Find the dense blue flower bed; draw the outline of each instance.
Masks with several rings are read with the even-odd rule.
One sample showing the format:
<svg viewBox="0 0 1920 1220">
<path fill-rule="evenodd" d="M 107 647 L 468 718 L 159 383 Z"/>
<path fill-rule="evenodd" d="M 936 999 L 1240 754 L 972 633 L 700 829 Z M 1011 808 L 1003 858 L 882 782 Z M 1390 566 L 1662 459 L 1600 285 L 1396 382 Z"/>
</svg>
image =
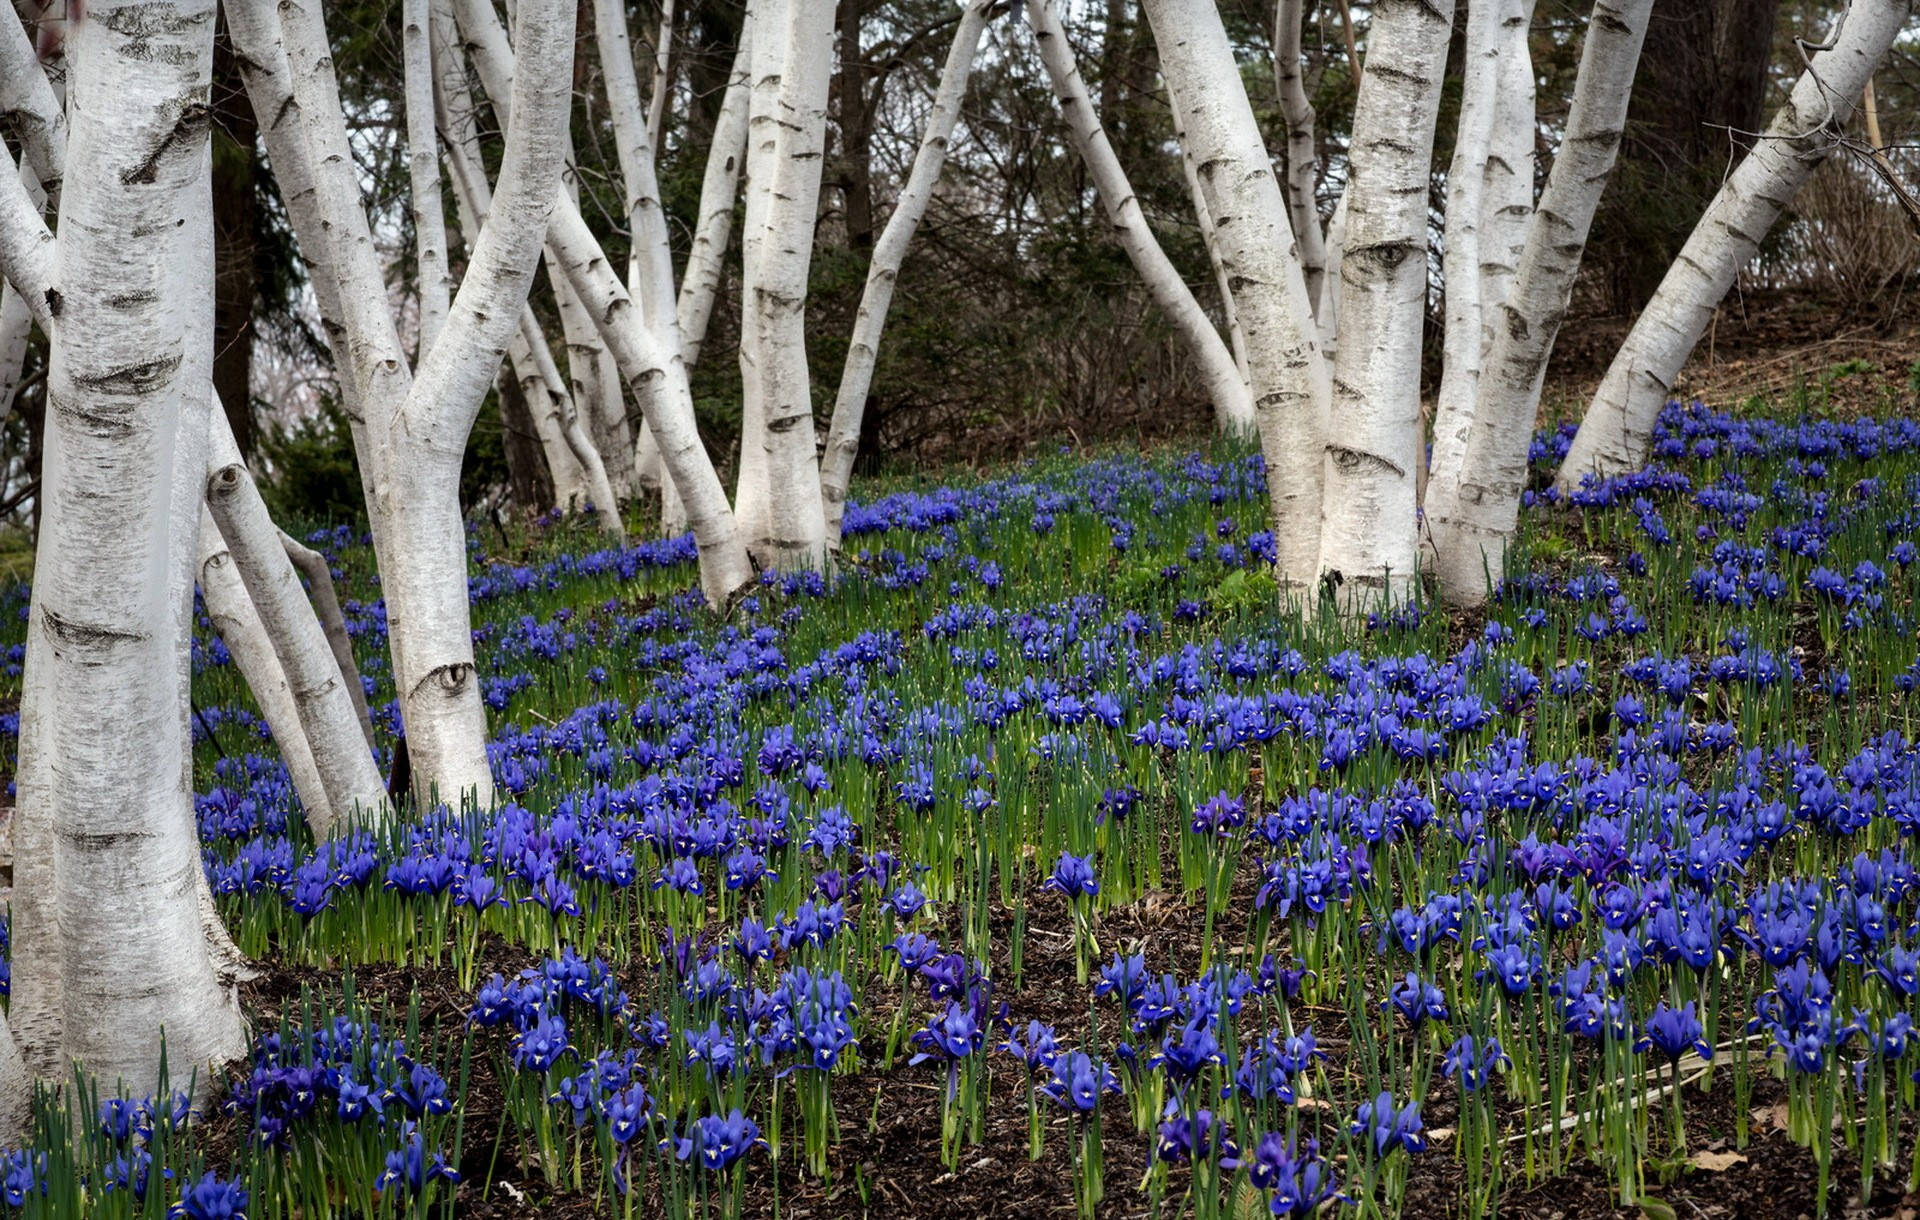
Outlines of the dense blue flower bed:
<svg viewBox="0 0 1920 1220">
<path fill-rule="evenodd" d="M 436 810 L 389 831 L 313 843 L 218 640 L 196 641 L 205 868 L 242 950 L 270 965 L 443 971 L 468 998 L 465 1024 L 367 1010 L 348 990 L 312 993 L 208 1108 L 105 1102 L 100 1133 L 69 1140 L 49 1101 L 41 1141 L 9 1160 L 4 1203 L 38 1214 L 289 1215 L 349 1199 L 368 1215 L 437 1214 L 459 1200 L 466 1082 L 479 1064 L 499 1084 L 503 1156 L 559 1193 L 620 1209 L 764 1206 L 771 1183 L 854 1173 L 835 1153 L 855 1114 L 838 1083 L 873 1075 L 930 1085 L 944 1120 L 923 1155 L 960 1165 L 991 1107 L 1023 1109 L 1031 1156 L 1067 1154 L 1073 1197 L 1225 1214 L 1251 1191 L 1276 1215 L 1397 1209 L 1412 1163 L 1442 1161 L 1463 1206 L 1481 1211 L 1509 1185 L 1597 1162 L 1624 1203 L 1654 1187 L 1708 1140 L 1747 1141 L 1751 1099 L 1774 1090 L 1823 1187 L 1837 1159 L 1868 1177 L 1911 1173 L 1920 881 L 1907 844 L 1920 825 L 1920 756 L 1912 732 L 1920 427 L 1907 420 L 1774 421 L 1670 406 L 1644 473 L 1530 501 L 1514 569 L 1483 617 L 1415 606 L 1356 626 L 1279 612 L 1257 456 L 1059 458 L 964 486 L 906 489 L 851 508 L 838 578 L 769 576 L 725 625 L 699 608 L 687 539 L 576 553 L 586 532 L 544 522 L 518 565 L 477 562 L 471 586 L 501 804 L 488 812 Z M 336 529 L 313 535 L 338 567 L 385 745 L 399 732 L 365 539 Z M 1708 1090 L 1730 1099 L 1726 1130 L 1686 1123 Z M 239 1125 L 238 1151 L 208 1160 L 220 1124 Z M 1543 471 L 1566 448 L 1564 430 L 1535 443 Z M 1102 1150 L 1118 1133 L 1142 1144 L 1124 1165 Z"/>
</svg>

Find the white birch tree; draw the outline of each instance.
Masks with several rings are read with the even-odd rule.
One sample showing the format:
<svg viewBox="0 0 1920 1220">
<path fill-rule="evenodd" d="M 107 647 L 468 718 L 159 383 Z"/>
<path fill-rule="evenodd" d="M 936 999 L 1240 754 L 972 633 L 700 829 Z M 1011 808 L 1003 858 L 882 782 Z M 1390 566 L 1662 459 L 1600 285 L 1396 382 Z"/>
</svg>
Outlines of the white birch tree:
<svg viewBox="0 0 1920 1220">
<path fill-rule="evenodd" d="M 31 303 L 51 339 L 41 545 L 37 548 L 21 720 L 12 998 L 0 1066 L 0 1115 L 18 1122 L 27 1074 L 58 1082 L 77 1063 L 109 1089 L 154 1090 L 163 1053 L 176 1077 L 243 1054 L 245 1025 L 202 922 L 200 865 L 191 794 L 187 686 L 200 483 L 205 470 L 212 349 L 209 109 L 214 11 L 211 0 L 116 5 L 107 0 L 68 23 L 68 172 L 62 187 L 58 243 L 34 215 L 28 232 L 0 240 L 0 269 Z M 0 201 L 0 226 L 10 229 L 23 218 Z"/>
<path fill-rule="evenodd" d="M 1644 462 L 1653 425 L 1682 368 L 1735 279 L 1816 166 L 1833 151 L 1873 72 L 1911 15 L 1911 0 L 1852 0 L 1826 46 L 1815 51 L 1782 107 L 1717 193 L 1619 350 L 1589 408 L 1555 482 L 1564 491 L 1573 491 L 1588 474 L 1604 477 L 1634 471 Z"/>
<path fill-rule="evenodd" d="M 521 0 L 520 37 L 530 63 L 513 99 L 505 155 L 488 222 L 472 243 L 468 267 L 437 341 L 410 367 L 386 302 L 383 275 L 360 200 L 322 18 L 311 4 L 241 0 L 228 15 L 252 99 L 315 286 L 345 391 L 387 603 L 390 641 L 415 789 L 424 797 L 491 803 L 492 787 L 485 751 L 486 720 L 473 658 L 458 480 L 467 435 L 520 315 L 558 192 L 570 100 L 574 7 L 559 0 Z"/>
<path fill-rule="evenodd" d="M 1339 272 L 1343 287 L 1340 339 L 1332 370 L 1332 405 L 1340 426 L 1327 435 L 1319 567 L 1341 606 L 1356 613 L 1404 603 L 1417 586 L 1417 479 L 1424 453 L 1420 407 L 1421 344 L 1426 303 L 1428 180 L 1452 19 L 1452 0 L 1376 0 L 1349 151 L 1348 212 Z"/>
<path fill-rule="evenodd" d="M 1652 0 L 1597 0 L 1588 26 L 1566 131 L 1541 199 L 1532 216 L 1514 284 L 1500 307 L 1495 342 L 1487 357 L 1469 438 L 1457 466 L 1434 467 L 1424 506 L 1432 543 L 1434 571 L 1443 597 L 1454 604 L 1478 604 L 1497 583 L 1505 566 L 1505 549 L 1516 527 L 1540 392 L 1552 347 L 1570 300 L 1591 223 L 1616 158 Z M 1443 416 L 1435 426 L 1442 432 L 1451 426 Z"/>
<path fill-rule="evenodd" d="M 1216 422 L 1223 431 L 1239 431 L 1254 422 L 1255 404 L 1230 349 L 1154 237 L 1132 187 L 1110 143 L 1084 83 L 1053 0 L 1025 0 L 1028 21 L 1075 148 L 1087 168 L 1117 241 L 1129 258 L 1156 306 L 1164 313 L 1195 362 L 1214 410 Z M 1215 209 L 1211 219 L 1220 230 L 1230 222 Z M 1185 86 L 1171 73 L 1166 74 L 1176 94 Z M 1248 335 L 1250 365 L 1252 337 Z M 1182 106 L 1195 104 L 1183 98 Z M 1242 314 L 1242 328 L 1249 324 Z"/>
<path fill-rule="evenodd" d="M 1302 74 L 1302 26 L 1309 6 L 1305 0 L 1276 0 L 1274 23 L 1274 73 L 1277 96 L 1286 130 L 1286 177 L 1284 183 L 1292 230 L 1298 244 L 1308 298 L 1318 310 L 1329 265 L 1327 243 L 1322 230 L 1316 195 L 1318 160 L 1315 127 L 1317 117 L 1309 99 Z"/>
<path fill-rule="evenodd" d="M 701 586 L 710 606 L 724 611 L 756 578 L 741 533 L 715 469 L 698 434 L 685 367 L 679 351 L 666 349 L 657 339 L 568 194 L 556 185 L 551 224 L 546 233 L 547 257 L 565 272 L 641 409 L 699 550 Z M 459 0 L 456 11 L 482 84 L 490 98 L 506 97 L 518 87 L 514 51 L 486 0 Z"/>
<path fill-rule="evenodd" d="M 1318 579 L 1323 456 L 1331 393 L 1328 367 L 1318 347 L 1313 317 L 1283 195 L 1214 5 L 1190 0 L 1143 0 L 1171 91 L 1183 111 L 1183 127 L 1193 145 L 1204 195 L 1212 215 L 1246 342 L 1255 419 L 1262 441 L 1274 527 L 1277 575 L 1285 598 L 1298 601 L 1311 595 Z"/>
<path fill-rule="evenodd" d="M 874 246 L 836 398 L 822 462 L 821 481 L 829 540 L 838 547 L 847 494 L 882 334 L 898 276 L 914 234 L 931 203 L 994 0 L 967 0 L 950 46 L 916 155 L 893 211 Z"/>
</svg>

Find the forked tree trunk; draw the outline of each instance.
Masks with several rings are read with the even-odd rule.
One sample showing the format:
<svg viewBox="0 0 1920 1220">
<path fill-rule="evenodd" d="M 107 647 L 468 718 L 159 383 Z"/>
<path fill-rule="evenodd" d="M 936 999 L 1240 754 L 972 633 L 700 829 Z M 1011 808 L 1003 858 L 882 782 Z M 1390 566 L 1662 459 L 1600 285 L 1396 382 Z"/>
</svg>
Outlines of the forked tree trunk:
<svg viewBox="0 0 1920 1220">
<path fill-rule="evenodd" d="M 1504 48 L 1502 0 L 1471 0 L 1467 9 L 1461 98 L 1452 156 L 1446 178 L 1443 261 L 1444 310 L 1444 361 L 1434 418 L 1454 421 L 1445 431 L 1436 428 L 1433 438 L 1433 466 L 1457 465 L 1470 433 L 1483 355 L 1482 316 L 1481 247 L 1494 124 L 1500 115 L 1501 52 Z"/>
<path fill-rule="evenodd" d="M 1339 268 L 1343 289 L 1340 341 L 1332 372 L 1333 410 L 1339 425 L 1327 431 L 1320 565 L 1324 582 L 1343 613 L 1360 614 L 1403 605 L 1417 589 L 1418 471 L 1424 458 L 1420 399 L 1421 349 L 1427 287 L 1428 182 L 1452 21 L 1452 0 L 1376 0 L 1354 117 L 1344 250 Z"/>
<path fill-rule="evenodd" d="M 329 285 L 316 292 L 347 372 L 347 408 L 359 417 L 355 436 L 388 608 L 390 642 L 415 784 L 423 799 L 492 801 L 492 788 L 485 748 L 487 729 L 475 668 L 466 587 L 466 546 L 458 499 L 460 464 L 474 417 L 519 317 L 557 190 L 564 154 L 573 43 L 573 6 L 560 0 L 521 0 L 520 35 L 531 64 L 514 101 L 491 219 L 473 245 L 467 272 L 440 337 L 414 372 L 409 370 L 385 296 L 383 274 L 360 199 L 324 27 L 310 0 L 288 0 L 275 10 L 262 0 L 244 0 L 229 19 L 247 46 L 249 83 L 277 171 L 289 159 L 312 198 L 288 205 L 303 246 Z M 285 103 L 290 95 L 297 117 L 289 124 Z"/>
<path fill-rule="evenodd" d="M 1183 112 L 1183 125 L 1191 141 L 1247 343 L 1255 416 L 1262 442 L 1274 528 L 1277 572 L 1286 599 L 1299 601 L 1311 595 L 1319 572 L 1320 515 L 1324 447 L 1331 392 L 1327 363 L 1320 352 L 1283 193 L 1277 181 L 1216 8 L 1186 0 L 1145 0 L 1143 6 L 1154 32 L 1162 69 Z"/>
<path fill-rule="evenodd" d="M 1217 426 L 1226 431 L 1243 429 L 1253 422 L 1254 405 L 1230 349 L 1154 237 L 1131 186 L 1113 150 L 1082 79 L 1053 0 L 1026 0 L 1026 12 L 1071 138 L 1094 183 L 1115 236 L 1156 304 L 1165 314 L 1195 362 L 1214 409 Z M 1196 101 L 1187 97 L 1183 82 L 1173 85 L 1182 106 L 1191 109 Z M 1213 211 L 1215 226 L 1224 228 L 1228 219 Z"/>
<path fill-rule="evenodd" d="M 1828 48 L 1816 52 L 1768 128 L 1717 193 L 1615 357 L 1589 408 L 1555 482 L 1564 491 L 1573 491 L 1588 474 L 1604 477 L 1631 472 L 1644 463 L 1653 425 L 1682 368 L 1734 280 L 1816 166 L 1832 152 L 1870 77 L 1911 14 L 1911 0 L 1852 0 Z"/>
<path fill-rule="evenodd" d="M 1302 25 L 1309 5 L 1303 0 L 1277 0 L 1274 22 L 1274 67 L 1276 90 L 1287 137 L 1285 189 L 1293 233 L 1298 244 L 1308 298 L 1317 308 L 1322 298 L 1322 286 L 1330 265 L 1316 198 L 1317 172 L 1316 115 L 1307 94 L 1302 73 Z"/>
<path fill-rule="evenodd" d="M 1478 605 L 1503 575 L 1507 547 L 1516 527 L 1544 371 L 1571 295 L 1592 221 L 1616 158 L 1652 0 L 1597 0 L 1588 26 L 1565 136 L 1529 230 L 1515 283 L 1501 308 L 1496 340 L 1486 362 L 1471 434 L 1459 467 L 1433 470 L 1425 511 L 1433 547 L 1433 566 L 1443 598 L 1456 605 Z"/>
<path fill-rule="evenodd" d="M 59 319 L 52 333 L 41 544 L 37 550 L 22 721 L 18 824 L 21 871 L 15 896 L 12 1027 L 35 1074 L 59 1082 L 79 1063 L 110 1092 L 118 1085 L 138 1096 L 157 1087 L 163 1050 L 175 1082 L 245 1053 L 245 1022 L 215 966 L 202 923 L 186 705 L 198 484 L 205 467 L 211 360 L 211 211 L 207 112 L 214 20 L 211 1 L 96 5 L 67 25 L 71 133 L 57 254 L 48 279 L 18 281 L 29 294 L 59 293 Z M 20 1072 L 0 1055 L 0 1079 L 17 1111 Z"/>
<path fill-rule="evenodd" d="M 821 480 L 829 542 L 838 547 L 846 499 L 882 333 L 901 266 L 916 229 L 926 213 L 938 182 L 993 0 L 968 0 L 957 26 L 913 165 L 890 218 L 875 244 L 836 399 L 822 463 Z"/>
</svg>

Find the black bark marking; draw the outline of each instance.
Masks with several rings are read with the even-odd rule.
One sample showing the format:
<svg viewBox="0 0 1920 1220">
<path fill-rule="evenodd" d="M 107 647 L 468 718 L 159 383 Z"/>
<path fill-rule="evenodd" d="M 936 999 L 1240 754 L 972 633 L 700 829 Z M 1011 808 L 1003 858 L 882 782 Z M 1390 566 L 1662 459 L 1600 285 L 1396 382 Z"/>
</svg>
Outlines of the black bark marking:
<svg viewBox="0 0 1920 1220">
<path fill-rule="evenodd" d="M 198 144 L 206 139 L 210 128 L 210 107 L 202 102 L 194 101 L 184 106 L 174 125 L 140 163 L 121 174 L 122 185 L 151 184 L 156 181 L 159 165 L 176 146 L 196 152 Z"/>
<path fill-rule="evenodd" d="M 1354 471 L 1367 464 L 1375 465 L 1399 477 L 1405 478 L 1405 470 L 1398 464 L 1379 454 L 1336 444 L 1327 444 L 1326 451 L 1336 465 L 1344 471 Z"/>
<path fill-rule="evenodd" d="M 53 639 L 56 646 L 64 645 L 82 648 L 104 649 L 117 644 L 142 642 L 149 638 L 145 632 L 127 632 L 105 625 L 81 623 L 64 618 L 50 609 L 43 607 L 41 612 L 43 627 Z"/>
<path fill-rule="evenodd" d="M 178 352 L 99 373 L 74 373 L 73 379 L 75 386 L 107 394 L 146 395 L 164 387 L 182 363 L 183 355 Z"/>
<path fill-rule="evenodd" d="M 434 686 L 442 697 L 450 699 L 458 697 L 471 682 L 476 668 L 471 662 L 456 662 L 436 667 L 420 680 L 409 693 L 409 699 L 418 696 L 430 686 Z"/>
</svg>

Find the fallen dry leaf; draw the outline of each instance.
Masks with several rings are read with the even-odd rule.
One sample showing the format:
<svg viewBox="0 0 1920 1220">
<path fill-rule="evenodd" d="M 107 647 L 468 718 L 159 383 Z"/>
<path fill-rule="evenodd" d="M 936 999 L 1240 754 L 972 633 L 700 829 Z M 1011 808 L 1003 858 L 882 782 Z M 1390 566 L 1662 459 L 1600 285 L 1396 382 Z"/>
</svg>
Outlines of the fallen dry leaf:
<svg viewBox="0 0 1920 1220">
<path fill-rule="evenodd" d="M 1744 1163 L 1748 1160 L 1744 1154 L 1731 1150 L 1703 1150 L 1693 1154 L 1688 1161 L 1694 1168 L 1710 1172 L 1722 1172 L 1738 1164 Z"/>
</svg>

